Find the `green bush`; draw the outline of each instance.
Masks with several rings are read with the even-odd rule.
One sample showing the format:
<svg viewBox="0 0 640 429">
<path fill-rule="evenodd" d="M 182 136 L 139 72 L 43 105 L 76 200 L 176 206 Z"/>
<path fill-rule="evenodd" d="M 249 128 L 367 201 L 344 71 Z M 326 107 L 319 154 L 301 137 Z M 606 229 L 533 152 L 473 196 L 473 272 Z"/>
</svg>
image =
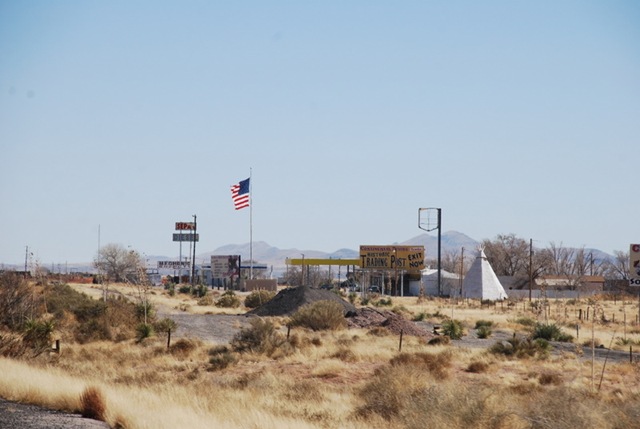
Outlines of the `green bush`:
<svg viewBox="0 0 640 429">
<path fill-rule="evenodd" d="M 303 327 L 311 329 L 315 331 L 324 330 L 336 330 L 346 328 L 346 321 L 344 317 L 344 308 L 339 302 L 323 300 L 303 306 L 295 313 L 290 318 L 289 326 L 296 327 Z"/>
<path fill-rule="evenodd" d="M 259 307 L 269 301 L 275 296 L 275 292 L 264 290 L 257 290 L 252 292 L 246 297 L 244 302 L 244 306 L 248 308 L 255 308 Z"/>
<path fill-rule="evenodd" d="M 140 323 L 137 327 L 136 330 L 136 338 L 139 343 L 143 340 L 152 336 L 154 332 L 153 327 L 151 324 Z"/>
<path fill-rule="evenodd" d="M 493 325 L 493 321 L 487 320 L 478 320 L 475 325 L 475 329 L 478 329 L 483 326 L 490 327 L 494 326 Z"/>
<path fill-rule="evenodd" d="M 33 349 L 36 354 L 39 354 L 51 347 L 52 340 L 51 338 L 54 328 L 53 322 L 49 321 L 39 321 L 31 319 L 25 323 L 23 337 L 24 341 Z"/>
<path fill-rule="evenodd" d="M 169 318 L 163 318 L 153 324 L 154 330 L 158 332 L 164 333 L 173 332 L 177 329 L 177 325 L 175 321 Z"/>
<path fill-rule="evenodd" d="M 555 324 L 543 324 L 539 323 L 535 325 L 535 327 L 532 336 L 533 339 L 537 339 L 540 338 L 548 341 L 573 342 L 573 338 L 570 334 L 566 334 Z"/>
<path fill-rule="evenodd" d="M 179 287 L 178 292 L 184 294 L 191 294 L 192 290 L 191 286 L 189 285 L 184 285 Z"/>
<path fill-rule="evenodd" d="M 234 291 L 229 290 L 225 292 L 215 304 L 217 307 L 226 308 L 238 308 L 241 304 L 240 299 L 236 295 Z"/>
<path fill-rule="evenodd" d="M 476 331 L 477 337 L 481 339 L 485 339 L 490 337 L 492 335 L 492 331 L 490 327 L 485 325 L 481 325 Z"/>
<path fill-rule="evenodd" d="M 442 325 L 442 333 L 449 337 L 453 340 L 457 340 L 461 339 L 464 334 L 464 331 L 462 323 L 460 321 L 451 319 L 443 322 Z"/>
</svg>

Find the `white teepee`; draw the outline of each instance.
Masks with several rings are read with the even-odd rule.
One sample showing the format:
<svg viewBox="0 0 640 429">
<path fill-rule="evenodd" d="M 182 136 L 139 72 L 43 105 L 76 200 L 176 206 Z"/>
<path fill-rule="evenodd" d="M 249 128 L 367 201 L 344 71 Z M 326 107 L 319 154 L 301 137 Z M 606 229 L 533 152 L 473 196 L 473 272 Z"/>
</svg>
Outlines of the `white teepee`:
<svg viewBox="0 0 640 429">
<path fill-rule="evenodd" d="M 480 249 L 477 257 L 471 266 L 466 275 L 463 282 L 463 289 L 462 293 L 463 297 L 473 298 L 477 298 L 485 300 L 501 300 L 507 298 L 507 294 L 489 263 L 483 249 Z"/>
</svg>

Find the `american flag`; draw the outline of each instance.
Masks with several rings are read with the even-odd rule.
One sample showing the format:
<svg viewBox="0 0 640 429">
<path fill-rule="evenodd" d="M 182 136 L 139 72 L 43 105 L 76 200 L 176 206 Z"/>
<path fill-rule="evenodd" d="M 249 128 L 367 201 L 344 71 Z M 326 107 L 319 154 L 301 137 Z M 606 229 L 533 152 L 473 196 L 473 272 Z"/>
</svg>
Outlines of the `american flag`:
<svg viewBox="0 0 640 429">
<path fill-rule="evenodd" d="M 234 204 L 235 209 L 238 210 L 249 207 L 250 193 L 250 178 L 245 179 L 236 184 L 231 187 L 232 197 Z"/>
</svg>

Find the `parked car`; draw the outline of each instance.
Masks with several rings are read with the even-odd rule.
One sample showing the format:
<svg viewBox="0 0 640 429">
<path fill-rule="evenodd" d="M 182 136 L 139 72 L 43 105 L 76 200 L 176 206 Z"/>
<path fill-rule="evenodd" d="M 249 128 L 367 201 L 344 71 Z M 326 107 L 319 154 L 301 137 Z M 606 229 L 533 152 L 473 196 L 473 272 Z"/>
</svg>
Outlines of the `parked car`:
<svg viewBox="0 0 640 429">
<path fill-rule="evenodd" d="M 371 286 L 368 288 L 368 292 L 371 293 L 375 293 L 380 294 L 381 292 L 379 286 Z"/>
</svg>

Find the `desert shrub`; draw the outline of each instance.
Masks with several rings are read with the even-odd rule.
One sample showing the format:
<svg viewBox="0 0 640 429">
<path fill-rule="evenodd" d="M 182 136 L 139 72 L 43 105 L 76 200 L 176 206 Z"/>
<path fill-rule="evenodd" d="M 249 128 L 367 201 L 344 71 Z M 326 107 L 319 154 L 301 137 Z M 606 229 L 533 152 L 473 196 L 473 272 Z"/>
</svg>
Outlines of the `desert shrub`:
<svg viewBox="0 0 640 429">
<path fill-rule="evenodd" d="M 358 358 L 356 354 L 350 349 L 345 347 L 341 347 L 334 353 L 329 357 L 333 358 L 338 359 L 344 362 L 348 362 L 350 363 L 357 362 Z"/>
<path fill-rule="evenodd" d="M 348 295 L 348 299 L 351 304 L 355 304 L 356 300 L 358 296 L 355 292 L 350 292 Z"/>
<path fill-rule="evenodd" d="M 442 333 L 447 336 L 454 340 L 458 340 L 462 338 L 464 334 L 464 331 L 462 323 L 460 321 L 451 319 L 453 320 L 447 320 L 442 323 Z"/>
<path fill-rule="evenodd" d="M 380 326 L 374 326 L 367 331 L 367 334 L 370 335 L 378 337 L 383 337 L 391 335 L 391 332 L 386 327 Z"/>
<path fill-rule="evenodd" d="M 216 301 L 215 306 L 223 308 L 238 308 L 241 304 L 240 299 L 236 295 L 234 291 L 228 290 Z"/>
<path fill-rule="evenodd" d="M 431 374 L 439 381 L 448 377 L 448 371 L 451 366 L 451 354 L 448 350 L 443 352 L 438 354 L 421 352 L 417 353 L 402 353 L 393 358 L 389 362 L 391 366 L 408 366 L 406 365 L 412 366 L 421 371 L 427 370 Z"/>
<path fill-rule="evenodd" d="M 51 338 L 54 328 L 53 322 L 49 321 L 41 321 L 30 319 L 25 324 L 23 331 L 23 341 L 33 350 L 36 355 L 45 351 L 51 347 L 52 340 Z"/>
<path fill-rule="evenodd" d="M 215 371 L 222 370 L 233 364 L 235 364 L 238 360 L 237 356 L 226 346 L 216 346 L 209 350 L 209 356 L 210 354 L 209 363 L 210 364 L 209 371 Z"/>
<path fill-rule="evenodd" d="M 533 334 L 531 338 L 536 339 L 540 338 L 549 341 L 554 341 L 569 342 L 573 341 L 573 337 L 570 335 L 565 333 L 555 324 L 543 324 L 539 323 L 535 325 Z"/>
<path fill-rule="evenodd" d="M 191 286 L 189 285 L 184 285 L 179 287 L 178 292 L 182 294 L 191 294 L 192 290 Z"/>
<path fill-rule="evenodd" d="M 543 373 L 538 375 L 538 380 L 541 385 L 558 385 L 562 384 L 562 377 L 560 374 L 551 372 L 545 372 Z"/>
<path fill-rule="evenodd" d="M 230 343 L 233 350 L 240 353 L 249 352 L 266 354 L 270 356 L 280 347 L 286 342 L 285 336 L 278 332 L 271 321 L 258 318 L 250 320 L 250 326 L 242 329 L 236 334 Z"/>
<path fill-rule="evenodd" d="M 269 301 L 275 296 L 275 292 L 264 290 L 257 290 L 252 292 L 246 297 L 244 302 L 244 306 L 248 308 L 255 308 L 259 307 Z"/>
<path fill-rule="evenodd" d="M 424 321 L 427 317 L 427 313 L 423 312 L 421 312 L 416 315 L 413 316 L 412 320 L 415 321 Z"/>
<path fill-rule="evenodd" d="M 33 292 L 32 288 L 24 278 L 13 272 L 5 272 L 0 274 L 0 326 L 3 325 L 12 330 L 19 330 L 29 317 L 38 317 L 41 313 L 39 309 L 39 298 Z"/>
<path fill-rule="evenodd" d="M 169 318 L 164 318 L 155 322 L 153 325 L 155 331 L 157 332 L 166 333 L 173 332 L 177 329 L 177 325 L 175 321 Z"/>
<path fill-rule="evenodd" d="M 81 395 L 80 399 L 81 407 L 81 413 L 83 417 L 101 421 L 105 421 L 106 413 L 106 403 L 101 391 L 96 387 L 91 386 L 86 388 Z"/>
<path fill-rule="evenodd" d="M 181 338 L 176 341 L 175 343 L 170 346 L 169 350 L 171 354 L 177 355 L 186 356 L 190 354 L 197 348 L 197 343 L 189 339 Z"/>
<path fill-rule="evenodd" d="M 489 327 L 489 328 L 493 326 L 493 321 L 489 320 L 477 320 L 475 324 L 475 329 L 478 329 L 484 326 Z"/>
<path fill-rule="evenodd" d="M 311 329 L 315 331 L 324 330 L 336 330 L 346 328 L 346 321 L 344 317 L 344 307 L 336 301 L 319 301 L 303 306 L 291 316 L 289 326 L 296 327 L 303 327 Z"/>
<path fill-rule="evenodd" d="M 536 357 L 541 358 L 545 358 L 548 356 L 550 349 L 550 344 L 542 338 L 534 339 L 529 338 L 523 339 L 514 336 L 513 338 L 506 341 L 498 342 L 490 348 L 490 352 L 496 354 L 500 354 L 511 357 L 520 358 Z"/>
<path fill-rule="evenodd" d="M 489 367 L 489 366 L 486 362 L 476 361 L 472 361 L 468 366 L 466 370 L 467 372 L 474 373 L 483 373 L 487 371 Z"/>
<path fill-rule="evenodd" d="M 521 317 L 517 319 L 516 318 L 515 323 L 528 327 L 533 327 L 537 324 L 536 320 L 531 318 L 525 317 Z"/>
<path fill-rule="evenodd" d="M 377 307 L 390 306 L 394 305 L 391 298 L 380 298 L 380 299 L 373 301 L 373 305 Z"/>
<path fill-rule="evenodd" d="M 363 404 L 356 409 L 356 415 L 363 418 L 377 416 L 389 421 L 398 417 L 406 423 L 405 418 L 410 418 L 407 412 L 407 408 L 424 396 L 433 384 L 433 374 L 445 375 L 451 359 L 448 353 L 442 353 L 438 355 L 433 355 L 426 353 L 419 353 L 415 354 L 402 354 L 393 359 L 388 365 L 378 369 L 358 393 Z M 432 404 L 426 405 L 422 402 L 421 407 L 428 409 L 430 413 L 434 412 Z M 408 427 L 445 427 L 434 425 L 399 426 Z"/>
<path fill-rule="evenodd" d="M 197 304 L 197 305 L 202 306 L 210 306 L 215 305 L 215 301 L 214 297 L 210 294 L 206 294 L 206 295 L 198 299 Z"/>
<path fill-rule="evenodd" d="M 155 319 L 156 315 L 155 306 L 149 300 L 145 300 L 136 304 L 135 308 L 137 317 L 139 321 L 144 323 L 151 322 Z"/>
<path fill-rule="evenodd" d="M 485 325 L 483 325 L 478 328 L 477 327 L 476 333 L 478 338 L 483 339 L 489 338 L 492 334 L 492 331 L 490 327 Z"/>
<path fill-rule="evenodd" d="M 428 341 L 428 345 L 435 345 L 433 346 L 440 345 L 446 345 L 450 344 L 451 340 L 451 338 L 447 336 L 443 335 L 444 336 L 437 336 L 433 338 Z"/>
<path fill-rule="evenodd" d="M 208 291 L 208 287 L 202 284 L 197 286 L 192 290 L 192 292 L 193 296 L 197 298 L 203 298 L 207 295 Z"/>
<path fill-rule="evenodd" d="M 12 332 L 0 332 L 0 356 L 4 357 L 13 358 L 19 358 L 27 355 L 29 350 L 27 346 L 23 340 L 22 336 Z"/>
<path fill-rule="evenodd" d="M 136 338 L 139 343 L 143 340 L 152 336 L 154 332 L 153 327 L 154 326 L 148 323 L 140 323 L 136 328 Z"/>
</svg>

